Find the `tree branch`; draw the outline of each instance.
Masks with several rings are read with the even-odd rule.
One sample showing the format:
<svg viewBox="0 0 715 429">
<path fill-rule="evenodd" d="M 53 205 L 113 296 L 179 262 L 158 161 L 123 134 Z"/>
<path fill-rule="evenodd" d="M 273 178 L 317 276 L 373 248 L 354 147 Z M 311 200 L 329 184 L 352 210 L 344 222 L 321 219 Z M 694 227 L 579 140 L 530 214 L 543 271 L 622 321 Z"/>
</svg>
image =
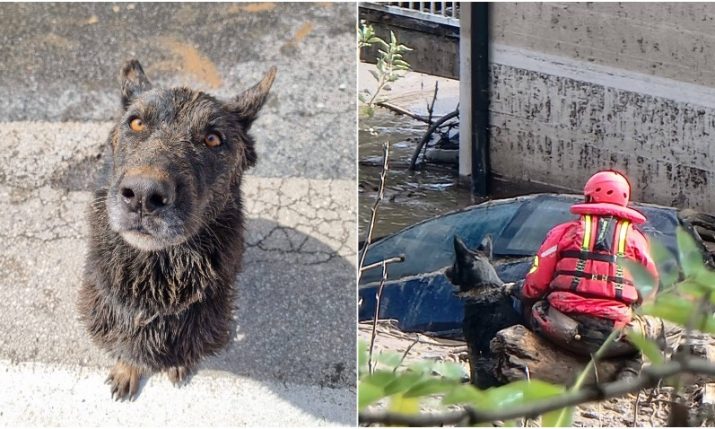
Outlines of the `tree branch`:
<svg viewBox="0 0 715 429">
<path fill-rule="evenodd" d="M 377 211 L 380 204 L 384 197 L 384 191 L 388 169 L 389 149 L 389 143 L 383 143 L 383 164 L 380 176 L 380 184 L 377 196 L 371 210 L 371 216 L 365 240 L 360 253 L 358 277 L 358 284 L 361 278 L 365 259 L 368 248 L 372 241 L 372 236 L 376 219 Z"/>
<path fill-rule="evenodd" d="M 671 361 L 660 365 L 644 368 L 638 378 L 630 380 L 625 380 L 587 386 L 580 390 L 514 407 L 502 410 L 477 410 L 467 406 L 463 410 L 441 414 L 407 415 L 385 412 L 359 412 L 359 423 L 364 424 L 376 424 L 414 426 L 434 426 L 451 425 L 461 423 L 472 424 L 485 423 L 500 420 L 508 420 L 523 417 L 534 418 L 547 412 L 592 401 L 609 399 L 656 386 L 662 379 L 683 373 L 708 375 L 715 376 L 715 365 L 706 359 L 698 358 L 688 358 L 678 361 Z"/>
<path fill-rule="evenodd" d="M 429 124 L 431 123 L 428 118 L 409 111 L 403 108 L 388 102 L 376 102 L 375 105 L 392 111 L 397 114 L 404 115 L 419 121 Z"/>
</svg>

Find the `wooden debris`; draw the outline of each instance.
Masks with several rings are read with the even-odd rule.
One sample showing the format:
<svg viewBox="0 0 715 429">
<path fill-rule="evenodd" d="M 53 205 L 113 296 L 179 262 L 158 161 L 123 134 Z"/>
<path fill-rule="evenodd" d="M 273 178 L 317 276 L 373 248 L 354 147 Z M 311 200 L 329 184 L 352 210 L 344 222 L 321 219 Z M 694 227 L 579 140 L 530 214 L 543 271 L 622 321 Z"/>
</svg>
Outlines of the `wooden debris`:
<svg viewBox="0 0 715 429">
<path fill-rule="evenodd" d="M 504 383 L 522 379 L 526 379 L 526 367 L 530 373 L 530 377 L 554 383 L 570 385 L 588 364 L 589 358 L 578 356 L 566 351 L 559 349 L 554 345 L 521 325 L 516 325 L 498 332 L 491 343 L 491 359 L 494 363 L 493 371 L 497 380 Z M 603 360 L 597 366 L 597 371 L 600 382 L 613 380 L 623 365 L 624 358 Z M 593 374 L 587 381 L 595 381 Z"/>
</svg>

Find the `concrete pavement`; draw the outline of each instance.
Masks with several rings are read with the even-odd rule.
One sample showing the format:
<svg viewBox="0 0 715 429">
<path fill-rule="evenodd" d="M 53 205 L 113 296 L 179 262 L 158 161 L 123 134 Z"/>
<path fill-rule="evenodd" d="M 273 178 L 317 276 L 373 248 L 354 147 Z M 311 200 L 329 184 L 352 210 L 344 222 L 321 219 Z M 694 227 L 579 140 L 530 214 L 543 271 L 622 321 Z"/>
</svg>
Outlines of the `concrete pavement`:
<svg viewBox="0 0 715 429">
<path fill-rule="evenodd" d="M 0 52 L 5 60 L 0 69 L 0 253 L 0 425 L 355 425 L 355 265 L 356 245 L 354 5 L 267 4 L 204 5 L 88 4 L 0 5 Z M 245 180 L 248 246 L 238 284 L 237 334 L 226 351 L 204 363 L 188 385 L 176 390 L 163 375 L 154 375 L 144 384 L 136 403 L 113 403 L 104 379 L 112 362 L 90 342 L 80 324 L 74 307 L 86 249 L 86 210 L 102 150 L 118 101 L 117 71 L 124 57 L 139 57 L 152 81 L 165 85 L 188 84 L 227 97 L 257 81 L 269 66 L 275 63 L 280 71 L 265 109 L 251 131 L 257 139 L 258 165 Z"/>
</svg>

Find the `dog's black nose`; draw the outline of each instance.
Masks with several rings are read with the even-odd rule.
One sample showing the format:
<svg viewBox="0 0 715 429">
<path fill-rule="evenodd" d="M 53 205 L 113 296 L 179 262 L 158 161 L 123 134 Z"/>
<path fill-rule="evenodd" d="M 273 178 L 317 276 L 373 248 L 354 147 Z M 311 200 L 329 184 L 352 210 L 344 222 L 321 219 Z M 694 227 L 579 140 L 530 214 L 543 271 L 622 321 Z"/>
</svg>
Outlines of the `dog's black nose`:
<svg viewBox="0 0 715 429">
<path fill-rule="evenodd" d="M 150 214 L 169 206 L 173 204 L 175 195 L 174 186 L 165 181 L 142 175 L 131 175 L 125 177 L 118 188 L 123 200 L 131 212 L 137 212 L 141 210 L 143 213 Z"/>
</svg>

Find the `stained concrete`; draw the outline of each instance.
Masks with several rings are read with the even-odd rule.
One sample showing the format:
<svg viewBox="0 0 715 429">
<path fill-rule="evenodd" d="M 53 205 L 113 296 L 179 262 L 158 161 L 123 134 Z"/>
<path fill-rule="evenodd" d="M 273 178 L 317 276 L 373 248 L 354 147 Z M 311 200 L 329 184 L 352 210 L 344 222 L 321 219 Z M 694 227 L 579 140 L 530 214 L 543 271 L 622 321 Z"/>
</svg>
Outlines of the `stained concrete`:
<svg viewBox="0 0 715 429">
<path fill-rule="evenodd" d="M 682 82 L 715 87 L 715 7 L 714 3 L 672 2 L 649 3 L 633 2 L 534 3 L 494 3 L 491 9 L 490 36 L 495 43 L 578 60 L 644 74 L 673 79 Z"/>
<path fill-rule="evenodd" d="M 709 190 L 715 178 L 715 154 L 710 140 L 715 130 L 715 89 L 559 57 L 497 45 L 492 66 L 491 139 L 490 153 L 492 170 L 501 176 L 553 185 L 578 193 L 588 176 L 599 169 L 616 168 L 626 172 L 634 185 L 633 199 L 640 201 L 714 212 L 715 204 L 709 196 Z"/>
</svg>

